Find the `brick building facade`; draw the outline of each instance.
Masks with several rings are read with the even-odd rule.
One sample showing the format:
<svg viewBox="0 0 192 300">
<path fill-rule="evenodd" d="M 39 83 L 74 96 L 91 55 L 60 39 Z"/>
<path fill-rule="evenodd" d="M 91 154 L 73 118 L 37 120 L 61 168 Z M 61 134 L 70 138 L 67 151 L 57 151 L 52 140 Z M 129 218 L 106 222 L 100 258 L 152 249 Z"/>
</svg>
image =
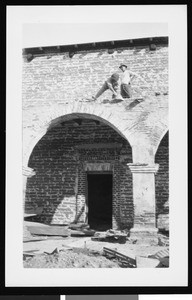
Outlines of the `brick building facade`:
<svg viewBox="0 0 192 300">
<path fill-rule="evenodd" d="M 24 49 L 23 58 L 23 164 L 25 211 L 39 207 L 44 207 L 41 214 L 35 219 L 50 224 L 64 224 L 74 222 L 88 222 L 94 229 L 109 228 L 130 229 L 130 233 L 133 238 L 156 236 L 158 230 L 168 230 L 168 196 L 169 192 L 168 133 L 168 41 L 166 37 L 161 38 L 130 40 L 91 44 Z M 111 91 L 106 91 L 97 102 L 89 102 L 89 98 L 94 95 L 106 79 L 114 72 L 119 72 L 118 67 L 122 62 L 127 63 L 131 70 L 143 77 L 149 86 L 144 86 L 138 77 L 133 81 L 133 97 L 142 96 L 146 99 L 142 102 L 130 99 L 118 103 L 111 100 Z"/>
</svg>

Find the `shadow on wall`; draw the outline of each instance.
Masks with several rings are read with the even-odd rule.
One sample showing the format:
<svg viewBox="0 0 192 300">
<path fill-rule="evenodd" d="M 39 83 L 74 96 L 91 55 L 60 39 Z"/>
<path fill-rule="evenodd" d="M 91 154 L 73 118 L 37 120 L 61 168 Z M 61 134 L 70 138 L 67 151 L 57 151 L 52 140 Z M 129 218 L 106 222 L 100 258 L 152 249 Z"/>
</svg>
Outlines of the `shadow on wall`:
<svg viewBox="0 0 192 300">
<path fill-rule="evenodd" d="M 167 132 L 161 141 L 155 156 L 155 163 L 159 163 L 159 169 L 155 177 L 155 181 L 156 201 L 156 213 L 157 227 L 160 229 L 164 230 L 168 230 L 169 225 L 168 225 L 169 203 L 168 205 L 169 199 L 169 136 L 168 132 Z"/>
</svg>

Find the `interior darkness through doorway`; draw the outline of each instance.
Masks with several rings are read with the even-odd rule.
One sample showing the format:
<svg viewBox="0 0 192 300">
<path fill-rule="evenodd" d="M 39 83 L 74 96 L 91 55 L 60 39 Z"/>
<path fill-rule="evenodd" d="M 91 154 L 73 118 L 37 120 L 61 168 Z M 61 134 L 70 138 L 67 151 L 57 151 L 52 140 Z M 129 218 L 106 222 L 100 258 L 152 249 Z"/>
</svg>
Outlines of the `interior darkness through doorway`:
<svg viewBox="0 0 192 300">
<path fill-rule="evenodd" d="M 88 173 L 87 175 L 88 191 L 88 223 L 92 229 L 99 230 L 106 230 L 112 228 L 112 175 L 111 173 L 99 174 Z"/>
</svg>

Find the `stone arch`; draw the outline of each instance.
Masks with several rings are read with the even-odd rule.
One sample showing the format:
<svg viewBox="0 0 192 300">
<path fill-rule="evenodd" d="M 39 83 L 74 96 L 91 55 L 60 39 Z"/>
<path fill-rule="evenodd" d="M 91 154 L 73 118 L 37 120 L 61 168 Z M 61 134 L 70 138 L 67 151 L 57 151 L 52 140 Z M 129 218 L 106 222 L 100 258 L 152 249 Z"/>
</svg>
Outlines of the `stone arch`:
<svg viewBox="0 0 192 300">
<path fill-rule="evenodd" d="M 132 161 L 132 150 L 130 145 L 124 137 L 124 135 L 119 133 L 112 128 L 107 128 L 109 121 L 102 122 L 97 128 L 96 138 L 93 137 L 93 145 L 100 142 L 101 149 L 89 150 L 84 151 L 77 147 L 84 143 L 86 145 L 90 143 L 85 134 L 85 126 L 87 119 L 104 120 L 97 116 L 84 113 L 73 113 L 63 116 L 61 115 L 47 123 L 46 132 L 42 131 L 36 136 L 37 142 L 28 161 L 28 166 L 36 171 L 36 175 L 27 182 L 26 204 L 26 208 L 35 208 L 43 205 L 43 212 L 41 218 L 46 218 L 46 222 L 57 222 L 59 217 L 60 211 L 63 211 L 64 206 L 71 210 L 68 202 L 72 203 L 73 212 L 78 215 L 74 215 L 70 212 L 72 219 L 85 218 L 85 207 L 86 195 L 85 191 L 86 165 L 88 162 L 88 169 L 91 165 L 96 163 L 96 169 L 99 171 L 109 171 L 113 173 L 113 182 L 112 186 L 114 198 L 112 204 L 114 207 L 112 218 L 114 224 L 124 226 L 129 222 L 130 227 L 132 223 L 132 176 L 126 164 Z M 78 117 L 86 120 L 79 126 L 73 122 L 64 123 Z M 88 123 L 92 123 L 87 132 L 92 134 L 98 124 L 88 121 Z M 128 198 L 130 203 L 128 210 L 124 207 L 127 201 Z M 83 140 L 76 135 L 82 132 Z M 120 198 L 121 196 L 122 206 L 120 211 Z M 45 134 L 41 140 L 41 133 Z M 108 142 L 110 148 L 105 147 Z M 75 146 L 78 139 L 79 145 Z M 129 219 L 127 222 L 127 215 L 129 215 Z M 118 179 L 123 178 L 122 182 Z M 110 149 L 111 145 L 114 149 Z M 74 141 L 71 140 L 75 137 Z"/>
<path fill-rule="evenodd" d="M 162 137 L 159 143 L 155 156 L 155 162 L 159 164 L 159 169 L 155 179 L 156 204 L 157 227 L 162 230 L 169 230 L 169 221 L 168 217 L 169 209 L 169 134 L 168 136 L 169 131 L 166 131 L 162 136 Z"/>
<path fill-rule="evenodd" d="M 161 128 L 159 136 L 158 135 L 158 140 L 155 146 L 154 147 L 154 154 L 156 155 L 157 152 L 161 142 L 165 136 L 167 133 L 168 135 L 169 130 L 167 126 L 165 126 Z"/>
<path fill-rule="evenodd" d="M 130 145 L 135 143 L 135 139 L 133 135 L 128 131 L 127 124 L 126 120 L 121 120 L 111 109 L 107 108 L 105 110 L 97 104 L 91 104 L 93 105 L 88 104 L 76 103 L 78 104 L 67 105 L 63 108 L 54 109 L 54 111 L 49 111 L 45 112 L 46 116 L 43 121 L 38 121 L 28 135 L 26 132 L 27 139 L 23 144 L 23 165 L 27 166 L 30 155 L 33 149 L 40 139 L 45 135 L 48 130 L 60 122 L 71 119 L 76 118 L 80 116 L 85 118 L 92 119 L 100 121 L 114 129 L 118 133 L 127 140 Z"/>
</svg>

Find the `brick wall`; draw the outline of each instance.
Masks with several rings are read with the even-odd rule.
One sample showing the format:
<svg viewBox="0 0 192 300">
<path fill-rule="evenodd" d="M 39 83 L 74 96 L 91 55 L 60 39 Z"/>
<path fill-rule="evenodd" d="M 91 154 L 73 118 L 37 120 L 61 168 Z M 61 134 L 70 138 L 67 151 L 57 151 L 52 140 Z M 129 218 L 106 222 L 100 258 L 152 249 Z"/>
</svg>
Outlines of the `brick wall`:
<svg viewBox="0 0 192 300">
<path fill-rule="evenodd" d="M 26 202 L 25 209 L 34 208 L 38 206 L 43 206 L 43 211 L 40 217 L 36 219 L 46 223 L 59 224 L 63 224 L 75 221 L 85 221 L 86 183 L 86 173 L 83 167 L 84 162 L 95 163 L 110 163 L 113 167 L 113 227 L 117 228 L 130 226 L 132 222 L 133 207 L 132 202 L 132 181 L 131 174 L 126 164 L 132 161 L 131 148 L 127 141 L 108 126 L 103 124 L 97 125 L 90 121 L 85 121 L 81 126 L 73 125 L 72 121 L 67 125 L 59 125 L 55 127 L 46 134 L 35 147 L 30 158 L 29 166 L 36 171 L 36 175 L 29 179 L 27 185 Z M 121 149 L 112 148 L 82 149 L 76 149 L 75 146 L 85 144 L 95 144 L 106 144 L 117 143 L 122 145 Z"/>
<path fill-rule="evenodd" d="M 167 45 L 158 45 L 156 51 L 150 51 L 148 46 L 136 47 L 126 47 L 119 49 L 112 54 L 108 54 L 107 49 L 96 51 L 79 52 L 70 59 L 67 53 L 63 53 L 51 56 L 42 56 L 36 57 L 30 62 L 23 62 L 23 108 L 25 109 L 40 106 L 48 106 L 60 103 L 78 101 L 94 95 L 108 77 L 115 72 L 121 72 L 118 67 L 123 62 L 127 63 L 130 69 L 144 78 L 150 86 L 149 88 L 138 89 L 143 83 L 138 79 L 135 80 L 133 85 L 134 91 L 134 95 L 145 93 L 154 95 L 154 90 L 158 90 L 162 92 L 167 92 L 168 88 L 168 49 Z M 102 98 L 107 98 L 112 95 L 108 90 Z"/>
<path fill-rule="evenodd" d="M 109 54 L 107 50 L 80 52 L 70 58 L 66 52 L 47 56 L 37 56 L 30 62 L 23 61 L 23 84 L 22 88 L 23 106 L 23 130 L 24 142 L 39 134 L 39 130 L 51 112 L 54 120 L 54 112 L 77 102 L 81 102 L 86 104 L 86 100 L 96 93 L 106 79 L 114 72 L 121 72 L 118 68 L 120 63 L 127 63 L 131 71 L 135 72 L 146 80 L 150 87 L 145 87 L 139 78 L 134 80 L 133 87 L 133 96 L 141 95 L 151 97 L 141 104 L 135 103 L 108 105 L 102 101 L 111 98 L 111 92 L 107 91 L 100 99 L 100 107 L 93 106 L 92 111 L 102 108 L 104 112 L 108 110 L 109 118 L 122 133 L 134 140 L 135 136 L 144 149 L 146 140 L 154 149 L 167 125 L 167 96 L 154 97 L 154 92 L 158 91 L 162 93 L 168 92 L 168 45 L 158 45 L 156 51 L 150 51 L 148 46 L 136 47 L 126 47 L 118 49 L 113 54 Z M 26 198 L 26 207 L 43 206 L 43 213 L 39 220 L 49 223 L 60 224 L 71 222 L 75 219 L 85 220 L 85 206 L 86 174 L 83 168 L 83 161 L 96 162 L 109 162 L 113 164 L 113 178 L 114 182 L 113 189 L 113 227 L 133 227 L 133 209 L 132 176 L 126 164 L 132 162 L 131 148 L 127 142 L 111 128 L 105 125 L 86 124 L 79 126 L 63 125 L 65 126 L 56 126 L 48 131 L 36 145 L 31 155 L 28 166 L 36 170 L 36 175 L 28 180 Z M 168 196 L 168 144 L 162 140 L 154 160 L 161 165 L 156 178 L 157 222 L 159 228 L 165 228 L 167 223 L 167 208 L 166 203 Z M 91 150 L 85 152 L 75 150 L 74 145 L 85 143 L 110 143 L 119 142 L 123 144 L 122 150 L 113 149 Z M 83 114 L 87 109 L 83 108 Z"/>
</svg>

